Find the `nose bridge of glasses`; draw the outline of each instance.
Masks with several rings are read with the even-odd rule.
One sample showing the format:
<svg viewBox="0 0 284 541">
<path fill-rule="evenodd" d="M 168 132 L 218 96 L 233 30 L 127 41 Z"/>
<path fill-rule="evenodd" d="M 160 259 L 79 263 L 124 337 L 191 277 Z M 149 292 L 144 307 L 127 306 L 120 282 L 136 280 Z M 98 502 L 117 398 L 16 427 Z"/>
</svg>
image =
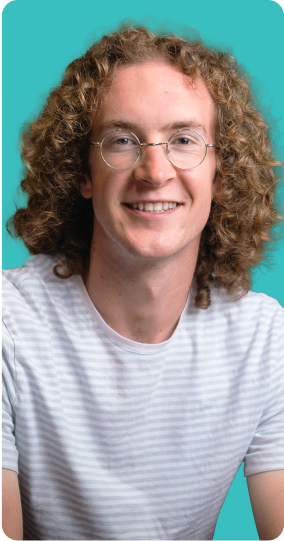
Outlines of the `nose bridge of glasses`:
<svg viewBox="0 0 284 541">
<path fill-rule="evenodd" d="M 166 145 L 169 143 L 167 142 L 161 142 L 159 143 L 140 143 L 140 146 L 153 146 Z"/>
<path fill-rule="evenodd" d="M 144 156 L 144 151 L 145 151 L 147 147 L 162 146 L 163 150 L 164 150 L 164 154 L 167 159 L 169 159 L 168 142 L 167 140 L 166 142 L 152 143 L 140 143 L 139 148 L 140 146 L 139 158 L 142 158 L 143 154 Z M 156 160 L 158 158 L 158 154 L 157 156 L 155 152 L 153 155 L 152 153 L 152 159 L 155 157 Z"/>
</svg>

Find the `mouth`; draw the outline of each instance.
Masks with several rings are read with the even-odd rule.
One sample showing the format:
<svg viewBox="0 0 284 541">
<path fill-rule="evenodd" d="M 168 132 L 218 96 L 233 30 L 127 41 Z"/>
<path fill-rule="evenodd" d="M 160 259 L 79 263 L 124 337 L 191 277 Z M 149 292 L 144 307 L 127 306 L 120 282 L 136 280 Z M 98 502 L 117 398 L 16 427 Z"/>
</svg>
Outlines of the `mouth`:
<svg viewBox="0 0 284 541">
<path fill-rule="evenodd" d="M 124 203 L 125 206 L 132 209 L 147 213 L 154 213 L 161 214 L 172 210 L 176 208 L 182 204 L 172 201 L 167 201 L 169 202 L 162 201 L 164 202 L 146 202 L 128 203 Z"/>
</svg>

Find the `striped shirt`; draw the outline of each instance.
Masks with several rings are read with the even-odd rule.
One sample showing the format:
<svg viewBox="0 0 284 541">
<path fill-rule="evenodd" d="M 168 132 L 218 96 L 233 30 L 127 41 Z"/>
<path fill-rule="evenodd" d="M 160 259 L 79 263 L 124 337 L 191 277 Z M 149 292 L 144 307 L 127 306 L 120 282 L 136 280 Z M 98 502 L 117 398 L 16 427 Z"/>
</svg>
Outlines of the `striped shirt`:
<svg viewBox="0 0 284 541">
<path fill-rule="evenodd" d="M 211 293 L 212 305 L 206 310 L 195 309 L 189 298 L 176 329 L 170 339 L 160 344 L 144 344 L 131 341 L 119 335 L 106 324 L 91 302 L 80 275 L 61 281 L 51 271 L 58 260 L 50 256 L 42 255 L 34 257 L 25 267 L 4 272 L 3 305 L 4 330 L 3 467 L 18 471 L 24 518 L 24 539 L 72 540 L 95 539 L 153 540 L 164 539 L 212 539 L 219 512 L 240 464 L 245 461 L 245 475 L 271 470 L 284 469 L 284 378 L 283 333 L 284 311 L 277 301 L 263 294 L 249 293 L 239 302 L 227 302 L 213 287 Z"/>
</svg>

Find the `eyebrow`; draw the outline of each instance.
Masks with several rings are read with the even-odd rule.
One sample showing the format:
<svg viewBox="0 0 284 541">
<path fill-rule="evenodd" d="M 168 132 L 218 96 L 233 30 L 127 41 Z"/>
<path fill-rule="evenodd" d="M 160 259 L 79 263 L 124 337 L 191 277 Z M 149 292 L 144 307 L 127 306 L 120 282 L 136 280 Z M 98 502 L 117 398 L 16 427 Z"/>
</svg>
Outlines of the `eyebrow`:
<svg viewBox="0 0 284 541">
<path fill-rule="evenodd" d="M 160 129 L 163 131 L 174 129 L 172 130 L 178 130 L 184 128 L 194 129 L 202 131 L 205 135 L 207 132 L 205 126 L 194 120 L 187 120 L 166 124 Z M 100 132 L 106 129 L 113 128 L 117 128 L 131 130 L 135 131 L 140 129 L 138 125 L 134 123 L 117 119 L 111 119 L 102 123 L 99 127 Z"/>
</svg>

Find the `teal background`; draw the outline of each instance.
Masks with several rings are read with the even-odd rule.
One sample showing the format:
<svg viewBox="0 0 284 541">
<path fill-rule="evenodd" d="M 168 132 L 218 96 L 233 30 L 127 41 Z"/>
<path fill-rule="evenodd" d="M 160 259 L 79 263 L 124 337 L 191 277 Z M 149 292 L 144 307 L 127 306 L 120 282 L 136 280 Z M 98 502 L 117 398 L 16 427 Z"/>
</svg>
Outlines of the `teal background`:
<svg viewBox="0 0 284 541">
<path fill-rule="evenodd" d="M 19 206 L 25 199 L 16 192 L 21 175 L 21 164 L 18 143 L 20 129 L 25 122 L 30 121 L 37 115 L 51 88 L 57 84 L 66 65 L 86 50 L 94 40 L 98 39 L 105 33 L 114 30 L 123 19 L 131 18 L 153 29 L 160 27 L 182 33 L 184 25 L 196 29 L 207 43 L 213 43 L 222 48 L 228 47 L 253 78 L 253 86 L 257 89 L 262 102 L 269 108 L 276 121 L 277 157 L 284 161 L 283 85 L 284 81 L 283 67 L 284 17 L 282 8 L 275 2 L 268 0 L 241 0 L 237 2 L 218 0 L 183 1 L 177 2 L 166 0 L 120 1 L 74 0 L 50 0 L 46 2 L 38 0 L 15 0 L 5 7 L 3 13 L 3 224 L 13 212 L 16 202 Z M 241 465 L 226 499 L 218 520 L 214 539 L 241 540 L 258 540 L 250 504 L 246 483 Z M 253 289 L 275 297 L 284 306 L 283 270 L 284 256 L 284 244 L 282 239 L 273 255 L 271 268 L 259 267 L 254 274 Z M 3 268 L 20 267 L 28 254 L 23 245 L 10 239 L 3 226 Z M 283 184 L 280 191 L 283 205 L 284 192 Z"/>
</svg>

